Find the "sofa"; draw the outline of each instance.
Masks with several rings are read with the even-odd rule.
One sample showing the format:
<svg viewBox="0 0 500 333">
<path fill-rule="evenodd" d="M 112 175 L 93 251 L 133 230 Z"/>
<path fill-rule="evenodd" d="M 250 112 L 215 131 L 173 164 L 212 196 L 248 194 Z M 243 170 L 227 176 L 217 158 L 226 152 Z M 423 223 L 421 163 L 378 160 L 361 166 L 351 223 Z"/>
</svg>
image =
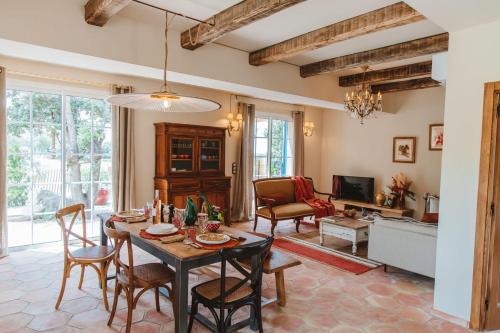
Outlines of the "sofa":
<svg viewBox="0 0 500 333">
<path fill-rule="evenodd" d="M 391 266 L 399 268 L 426 276 L 434 278 L 435 274 L 436 251 L 437 229 L 437 224 L 430 224 L 422 223 L 412 219 L 403 219 L 387 218 L 377 216 L 374 221 L 369 227 L 368 256 L 369 259 Z"/>
<path fill-rule="evenodd" d="M 278 221 L 291 219 L 295 220 L 297 233 L 299 231 L 300 221 L 305 217 L 314 216 L 314 210 L 307 204 L 303 202 L 296 202 L 295 197 L 295 188 L 291 177 L 281 177 L 277 178 L 269 178 L 254 180 L 255 210 L 254 215 L 255 219 L 254 224 L 254 232 L 256 229 L 259 217 L 271 221 L 271 234 L 273 234 Z M 332 201 L 333 195 L 329 193 L 324 193 L 317 191 L 314 187 L 312 178 L 306 177 L 306 179 L 313 187 L 314 193 L 328 196 L 328 201 Z"/>
</svg>

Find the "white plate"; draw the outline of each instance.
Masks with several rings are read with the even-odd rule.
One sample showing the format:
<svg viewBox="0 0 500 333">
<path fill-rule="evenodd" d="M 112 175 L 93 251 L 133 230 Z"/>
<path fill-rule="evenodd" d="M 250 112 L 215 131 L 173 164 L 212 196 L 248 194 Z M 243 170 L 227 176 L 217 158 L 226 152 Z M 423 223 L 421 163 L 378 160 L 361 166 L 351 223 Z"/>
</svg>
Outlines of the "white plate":
<svg viewBox="0 0 500 333">
<path fill-rule="evenodd" d="M 169 232 L 176 227 L 172 224 L 168 224 L 162 223 L 160 224 L 154 224 L 148 227 L 150 228 L 147 229 L 154 230 L 160 232 L 160 231 L 165 232 Z"/>
<path fill-rule="evenodd" d="M 228 235 L 223 234 L 224 238 L 222 240 L 218 241 L 214 240 L 215 241 L 204 240 L 201 238 L 199 237 L 202 235 L 197 235 L 196 238 L 197 241 L 201 243 L 210 245 L 223 244 L 227 242 L 231 239 Z"/>
<path fill-rule="evenodd" d="M 145 216 L 142 213 L 133 211 L 121 211 L 117 213 L 116 212 L 116 216 L 122 218 L 136 218 Z"/>
<path fill-rule="evenodd" d="M 178 229 L 179 228 L 174 227 L 168 231 L 164 230 L 151 229 L 151 228 L 146 229 L 146 232 L 152 235 L 161 236 L 165 236 L 177 233 Z"/>
</svg>

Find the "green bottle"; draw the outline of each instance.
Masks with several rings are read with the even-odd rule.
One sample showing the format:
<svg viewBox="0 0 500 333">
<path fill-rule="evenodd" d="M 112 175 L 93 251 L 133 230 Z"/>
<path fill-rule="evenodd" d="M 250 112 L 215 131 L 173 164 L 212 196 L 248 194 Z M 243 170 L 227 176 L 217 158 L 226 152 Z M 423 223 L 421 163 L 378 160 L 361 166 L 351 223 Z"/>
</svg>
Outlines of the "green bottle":
<svg viewBox="0 0 500 333">
<path fill-rule="evenodd" d="M 188 195 L 186 208 L 184 214 L 184 221 L 185 225 L 189 227 L 193 227 L 194 226 L 197 219 L 198 211 L 197 207 L 193 201 L 191 197 L 190 198 Z"/>
</svg>

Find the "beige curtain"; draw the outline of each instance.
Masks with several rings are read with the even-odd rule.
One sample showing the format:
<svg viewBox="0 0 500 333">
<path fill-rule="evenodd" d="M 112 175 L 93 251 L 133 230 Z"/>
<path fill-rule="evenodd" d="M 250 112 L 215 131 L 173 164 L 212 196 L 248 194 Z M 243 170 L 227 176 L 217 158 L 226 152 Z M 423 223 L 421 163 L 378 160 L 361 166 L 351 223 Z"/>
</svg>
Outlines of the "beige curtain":
<svg viewBox="0 0 500 333">
<path fill-rule="evenodd" d="M 0 67 L 0 257 L 5 257 L 8 253 L 8 238 L 7 229 L 8 225 L 7 218 L 7 146 L 6 142 L 7 138 L 6 129 L 6 81 L 5 76 L 6 78 L 5 68 Z"/>
<path fill-rule="evenodd" d="M 299 111 L 292 112 L 294 130 L 293 131 L 294 153 L 294 175 L 299 176 L 304 176 L 304 135 L 303 131 L 304 123 L 304 112 Z"/>
<path fill-rule="evenodd" d="M 113 140 L 112 144 L 113 148 L 113 171 L 112 175 L 113 197 L 114 211 L 128 210 L 135 207 L 135 183 L 134 164 L 135 160 L 134 147 L 134 141 L 133 110 L 126 108 L 113 106 L 112 113 L 112 126 Z M 112 94 L 132 93 L 132 87 L 128 87 L 112 86 Z"/>
<path fill-rule="evenodd" d="M 252 195 L 253 187 L 252 183 L 253 173 L 253 149 L 255 121 L 255 105 L 243 103 L 238 103 L 238 112 L 242 113 L 243 121 L 243 125 L 240 131 L 237 154 L 237 172 L 235 177 L 231 213 L 231 221 L 246 221 L 250 220 L 252 201 Z"/>
</svg>

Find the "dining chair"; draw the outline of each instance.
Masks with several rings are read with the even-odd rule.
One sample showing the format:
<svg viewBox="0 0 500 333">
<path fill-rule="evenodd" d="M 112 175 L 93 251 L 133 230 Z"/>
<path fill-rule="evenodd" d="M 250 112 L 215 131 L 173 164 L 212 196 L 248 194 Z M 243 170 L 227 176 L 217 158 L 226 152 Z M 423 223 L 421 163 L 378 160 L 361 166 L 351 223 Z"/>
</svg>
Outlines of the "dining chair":
<svg viewBox="0 0 500 333">
<path fill-rule="evenodd" d="M 175 277 L 175 271 L 171 270 L 167 265 L 160 263 L 150 263 L 134 266 L 132 243 L 129 232 L 116 230 L 112 221 L 108 220 L 103 227 L 105 234 L 114 242 L 115 248 L 115 253 L 114 260 L 116 268 L 116 281 L 113 304 L 110 316 L 108 322 L 109 327 L 112 323 L 116 312 L 118 299 L 122 289 L 126 294 L 128 309 L 126 327 L 126 333 L 130 332 L 132 320 L 132 312 L 135 308 L 139 299 L 147 290 L 154 289 L 155 295 L 156 310 L 160 312 L 159 293 L 159 288 L 163 287 L 167 289 L 170 301 L 174 303 L 174 296 L 173 292 Z M 120 255 L 120 251 L 126 243 L 128 265 L 123 262 Z M 137 294 L 134 299 L 134 293 L 136 289 L 141 289 Z M 172 289 L 167 285 L 169 282 L 172 286 Z"/>
<path fill-rule="evenodd" d="M 106 310 L 109 310 L 107 295 L 107 271 L 114 254 L 113 247 L 98 245 L 87 238 L 86 229 L 85 204 L 76 204 L 61 209 L 56 212 L 56 218 L 61 227 L 63 237 L 64 251 L 64 265 L 62 282 L 60 292 L 55 307 L 58 310 L 64 294 L 67 279 L 70 277 L 70 273 L 73 267 L 80 266 L 81 270 L 78 288 L 81 289 L 82 287 L 86 266 L 92 267 L 97 272 L 101 286 L 103 302 Z M 76 249 L 70 248 L 69 246 L 70 236 L 82 242 L 82 246 Z M 77 223 L 77 219 L 80 214 L 81 218 L 81 224 L 82 230 L 81 234 L 76 233 L 73 229 Z"/>
<path fill-rule="evenodd" d="M 262 241 L 251 245 L 233 248 L 227 248 L 220 250 L 221 264 L 221 269 L 220 278 L 205 282 L 192 288 L 192 301 L 191 314 L 188 327 L 188 332 L 191 332 L 194 320 L 196 320 L 211 331 L 221 333 L 232 332 L 247 326 L 250 324 L 251 318 L 232 324 L 232 316 L 236 311 L 244 306 L 249 306 L 254 313 L 258 326 L 259 332 L 263 333 L 261 310 L 261 291 L 262 283 L 263 263 L 272 245 L 273 239 L 274 238 L 270 237 Z M 205 306 L 211 313 L 215 320 L 215 325 L 207 318 L 198 312 L 199 303 Z M 227 262 L 244 276 L 241 278 L 231 276 L 227 276 Z M 238 261 L 251 260 L 251 270 L 247 271 Z"/>
</svg>

